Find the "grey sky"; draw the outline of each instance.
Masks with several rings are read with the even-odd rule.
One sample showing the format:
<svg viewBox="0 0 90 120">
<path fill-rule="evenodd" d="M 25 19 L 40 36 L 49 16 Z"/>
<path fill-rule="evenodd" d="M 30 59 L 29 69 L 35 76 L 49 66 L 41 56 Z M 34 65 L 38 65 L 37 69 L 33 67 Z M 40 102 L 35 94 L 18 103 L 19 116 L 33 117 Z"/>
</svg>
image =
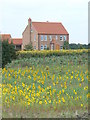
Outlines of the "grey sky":
<svg viewBox="0 0 90 120">
<path fill-rule="evenodd" d="M 88 0 L 0 0 L 0 32 L 3 33 L 10 33 L 12 37 L 22 37 L 22 33 L 28 23 L 28 19 L 29 17 L 34 21 L 41 21 L 58 22 L 62 22 L 65 27 L 69 33 L 70 35 L 70 43 L 83 43 L 87 44 L 88 42 Z"/>
</svg>

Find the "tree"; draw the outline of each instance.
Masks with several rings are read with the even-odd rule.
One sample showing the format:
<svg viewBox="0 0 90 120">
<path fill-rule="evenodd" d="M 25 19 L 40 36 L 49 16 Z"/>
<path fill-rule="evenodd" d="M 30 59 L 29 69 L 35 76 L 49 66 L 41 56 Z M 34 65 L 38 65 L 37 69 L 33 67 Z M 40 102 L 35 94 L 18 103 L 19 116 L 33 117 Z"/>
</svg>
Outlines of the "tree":
<svg viewBox="0 0 90 120">
<path fill-rule="evenodd" d="M 64 41 L 63 49 L 69 49 L 69 45 L 68 41 Z"/>
<path fill-rule="evenodd" d="M 6 64 L 9 63 L 14 59 L 16 59 L 16 54 L 15 47 L 12 42 L 11 44 L 8 43 L 8 39 L 7 41 L 5 40 L 3 41 L 2 42 L 2 67 L 5 67 Z"/>
</svg>

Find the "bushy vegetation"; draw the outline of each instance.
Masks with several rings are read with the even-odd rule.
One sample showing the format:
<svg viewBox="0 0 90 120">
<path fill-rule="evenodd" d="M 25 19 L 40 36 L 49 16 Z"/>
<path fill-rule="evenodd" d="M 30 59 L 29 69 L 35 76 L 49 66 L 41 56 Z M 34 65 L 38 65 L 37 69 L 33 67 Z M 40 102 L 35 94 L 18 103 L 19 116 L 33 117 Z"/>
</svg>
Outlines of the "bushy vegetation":
<svg viewBox="0 0 90 120">
<path fill-rule="evenodd" d="M 24 50 L 26 51 L 27 50 L 31 50 L 32 52 L 33 48 L 32 43 L 31 43 L 27 45 L 26 44 Z"/>
<path fill-rule="evenodd" d="M 69 49 L 90 49 L 90 44 L 86 45 L 87 44 L 78 44 L 73 43 L 69 44 Z"/>
<path fill-rule="evenodd" d="M 69 49 L 69 43 L 66 41 L 64 41 L 63 49 Z"/>
<path fill-rule="evenodd" d="M 2 67 L 3 67 L 8 63 L 9 63 L 14 59 L 16 58 L 16 54 L 15 47 L 12 43 L 10 44 L 8 43 L 8 39 L 7 41 L 5 40 L 3 41 L 2 42 Z"/>
<path fill-rule="evenodd" d="M 29 118 L 34 117 L 40 118 L 39 117 L 43 118 L 56 117 L 62 117 L 66 118 L 71 117 L 76 117 L 76 110 L 78 114 L 83 114 L 84 110 L 86 113 L 88 110 L 88 97 L 90 97 L 90 95 L 88 92 L 88 55 L 85 51 L 81 54 L 68 54 L 61 56 L 40 57 L 34 58 L 36 57 L 25 58 L 13 61 L 4 68 L 2 72 L 3 77 L 2 80 L 2 85 L 3 115 L 4 118 L 7 113 L 8 118 L 9 117 L 25 117 Z M 11 113 L 10 116 L 9 115 L 8 117 L 9 113 Z"/>
<path fill-rule="evenodd" d="M 17 52 L 18 58 L 25 58 L 38 57 L 44 57 L 57 56 L 69 55 L 80 54 L 86 53 L 89 51 L 84 49 L 80 50 L 81 49 L 77 50 L 60 50 L 62 51 L 58 50 L 51 50 L 53 51 L 49 50 L 37 51 L 21 51 Z"/>
</svg>

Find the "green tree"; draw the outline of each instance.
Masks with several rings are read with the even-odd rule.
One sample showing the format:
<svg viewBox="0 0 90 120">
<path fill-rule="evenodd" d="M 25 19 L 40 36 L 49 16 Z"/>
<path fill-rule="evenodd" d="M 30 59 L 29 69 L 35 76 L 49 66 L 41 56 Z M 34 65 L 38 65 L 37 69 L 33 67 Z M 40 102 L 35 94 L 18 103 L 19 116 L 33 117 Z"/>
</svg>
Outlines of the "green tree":
<svg viewBox="0 0 90 120">
<path fill-rule="evenodd" d="M 9 63 L 14 59 L 16 59 L 16 54 L 15 47 L 12 42 L 11 44 L 8 43 L 8 39 L 7 41 L 5 40 L 3 41 L 2 42 L 2 67 L 5 67 L 6 64 Z"/>
<path fill-rule="evenodd" d="M 69 45 L 68 41 L 64 41 L 63 49 L 69 49 Z"/>
</svg>

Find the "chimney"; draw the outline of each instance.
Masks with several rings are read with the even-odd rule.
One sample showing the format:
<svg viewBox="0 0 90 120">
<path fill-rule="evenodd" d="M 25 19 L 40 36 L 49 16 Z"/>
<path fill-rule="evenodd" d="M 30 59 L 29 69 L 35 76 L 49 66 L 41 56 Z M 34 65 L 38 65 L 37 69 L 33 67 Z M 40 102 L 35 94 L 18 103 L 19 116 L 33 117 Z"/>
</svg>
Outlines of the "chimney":
<svg viewBox="0 0 90 120">
<path fill-rule="evenodd" d="M 30 33 L 29 36 L 30 44 L 31 42 L 31 33 L 32 21 L 30 17 L 28 20 L 28 25 Z"/>
<path fill-rule="evenodd" d="M 32 25 L 31 24 L 32 21 L 30 17 L 28 20 L 28 25 Z"/>
</svg>

